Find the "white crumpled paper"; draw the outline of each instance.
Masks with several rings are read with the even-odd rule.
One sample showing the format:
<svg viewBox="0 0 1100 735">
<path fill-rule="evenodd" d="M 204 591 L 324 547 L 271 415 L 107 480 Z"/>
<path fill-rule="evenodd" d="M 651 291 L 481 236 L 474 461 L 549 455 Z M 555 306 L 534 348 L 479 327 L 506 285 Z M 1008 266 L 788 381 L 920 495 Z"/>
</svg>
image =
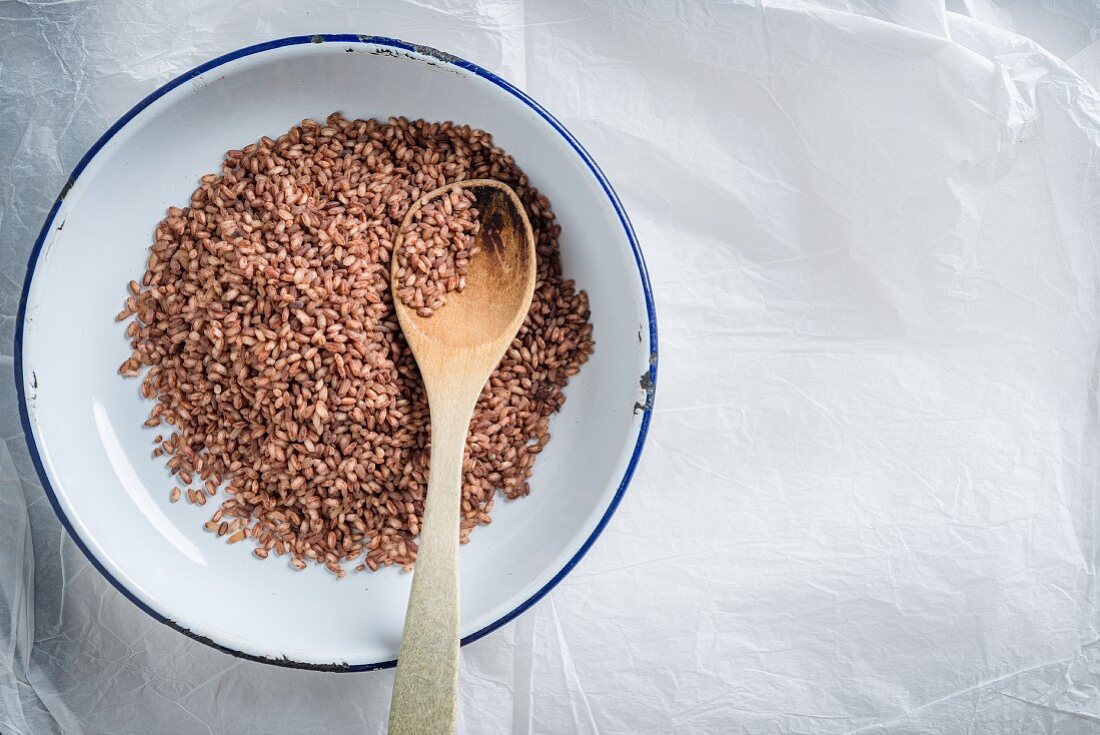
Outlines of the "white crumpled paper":
<svg viewBox="0 0 1100 735">
<path fill-rule="evenodd" d="M 83 151 L 124 110 L 169 78 L 224 51 L 272 37 L 325 31 L 389 35 L 445 49 L 495 70 L 543 102 L 580 138 L 607 172 L 633 217 L 653 278 L 662 337 L 657 407 L 646 456 L 620 510 L 589 555 L 556 590 L 517 621 L 463 650 L 461 731 L 465 733 L 1092 733 L 1100 729 L 1100 647 L 1097 642 L 1100 308 L 1100 99 L 1095 89 L 1100 49 L 1082 50 L 1077 71 L 1007 29 L 1038 11 L 1025 3 L 970 0 L 950 4 L 1004 29 L 948 12 L 937 2 L 483 2 L 130 2 L 0 0 L 0 344 L 10 372 L 11 337 L 27 252 L 54 196 Z M 104 582 L 60 529 L 28 461 L 8 376 L 0 393 L 0 729 L 7 733 L 383 733 L 393 672 L 337 675 L 288 670 L 229 658 L 155 623 Z M 1081 28 L 1059 28 L 1059 44 L 1073 46 Z M 1061 19 L 1072 4 L 1042 4 Z"/>
</svg>

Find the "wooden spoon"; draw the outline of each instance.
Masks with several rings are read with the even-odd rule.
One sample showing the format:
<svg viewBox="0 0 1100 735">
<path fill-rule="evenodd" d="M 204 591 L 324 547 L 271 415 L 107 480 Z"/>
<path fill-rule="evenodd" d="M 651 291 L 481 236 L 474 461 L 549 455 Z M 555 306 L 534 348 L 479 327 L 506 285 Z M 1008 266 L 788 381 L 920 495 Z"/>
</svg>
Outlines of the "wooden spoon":
<svg viewBox="0 0 1100 735">
<path fill-rule="evenodd" d="M 414 572 L 391 702 L 389 729 L 391 735 L 440 735 L 454 733 L 456 717 L 460 620 L 458 560 L 462 465 L 468 427 L 478 396 L 514 338 L 529 311 L 536 278 L 535 245 L 530 223 L 519 199 L 509 186 L 493 180 L 470 180 L 447 185 L 422 196 L 409 210 L 401 227 L 404 232 L 417 211 L 428 202 L 461 187 L 474 193 L 481 226 L 475 241 L 482 250 L 470 260 L 466 289 L 448 294 L 446 303 L 430 317 L 421 317 L 396 296 L 399 284 L 392 282 L 395 306 L 402 330 L 416 360 L 426 388 L 431 418 L 431 451 L 429 480 Z M 397 269 L 397 257 L 393 257 L 391 274 Z M 400 238 L 393 249 L 398 253 Z"/>
</svg>

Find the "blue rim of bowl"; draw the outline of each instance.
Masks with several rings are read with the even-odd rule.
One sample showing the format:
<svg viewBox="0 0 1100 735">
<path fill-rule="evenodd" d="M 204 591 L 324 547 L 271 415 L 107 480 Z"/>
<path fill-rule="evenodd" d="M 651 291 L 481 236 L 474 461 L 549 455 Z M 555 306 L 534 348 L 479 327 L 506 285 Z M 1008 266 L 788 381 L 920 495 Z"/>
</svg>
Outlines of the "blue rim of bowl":
<svg viewBox="0 0 1100 735">
<path fill-rule="evenodd" d="M 616 510 L 631 480 L 645 443 L 652 413 L 656 386 L 658 354 L 656 313 L 646 266 L 631 223 L 616 193 L 594 160 L 570 132 L 537 102 L 515 86 L 480 66 L 433 48 L 386 37 L 349 34 L 317 34 L 281 38 L 245 47 L 215 58 L 171 80 L 140 101 L 113 124 L 80 159 L 54 203 L 32 248 L 20 298 L 14 344 L 14 363 L 21 425 L 32 461 L 55 513 L 70 536 L 89 561 L 118 591 L 151 617 L 206 645 L 239 658 L 293 668 L 327 671 L 368 671 L 394 667 L 396 660 L 364 664 L 312 664 L 250 654 L 230 648 L 191 631 L 160 613 L 139 599 L 106 569 L 85 544 L 64 512 L 48 478 L 33 436 L 24 385 L 23 352 L 23 332 L 29 292 L 40 252 L 66 196 L 82 172 L 104 145 L 138 114 L 168 92 L 195 77 L 237 59 L 286 46 L 323 43 L 360 44 L 386 47 L 461 68 L 489 81 L 519 100 L 536 113 L 560 135 L 579 156 L 599 183 L 614 208 L 632 249 L 645 298 L 649 335 L 649 368 L 640 380 L 646 396 L 639 432 L 631 458 L 614 496 L 593 531 L 573 556 L 544 586 L 510 612 L 461 640 L 463 646 L 484 637 L 519 616 L 554 588 L 577 564 L 597 539 Z"/>
</svg>

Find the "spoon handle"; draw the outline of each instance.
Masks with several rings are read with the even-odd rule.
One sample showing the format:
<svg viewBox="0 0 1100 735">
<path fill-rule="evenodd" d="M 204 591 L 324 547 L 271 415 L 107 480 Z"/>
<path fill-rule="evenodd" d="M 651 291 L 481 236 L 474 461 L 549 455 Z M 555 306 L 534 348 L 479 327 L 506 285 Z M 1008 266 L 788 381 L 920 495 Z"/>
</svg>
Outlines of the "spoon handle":
<svg viewBox="0 0 1100 735">
<path fill-rule="evenodd" d="M 393 690 L 389 723 L 389 735 L 449 735 L 455 731 L 458 680 L 460 611 L 458 561 L 462 463 L 469 423 L 478 392 L 457 391 L 430 402 L 432 435 L 429 479 L 416 562 Z"/>
</svg>

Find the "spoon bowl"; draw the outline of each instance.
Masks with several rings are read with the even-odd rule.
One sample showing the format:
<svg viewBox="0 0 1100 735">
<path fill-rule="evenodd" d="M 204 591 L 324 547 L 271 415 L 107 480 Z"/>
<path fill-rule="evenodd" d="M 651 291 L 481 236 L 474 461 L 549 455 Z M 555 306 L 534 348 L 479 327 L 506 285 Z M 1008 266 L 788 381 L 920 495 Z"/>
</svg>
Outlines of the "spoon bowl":
<svg viewBox="0 0 1100 735">
<path fill-rule="evenodd" d="M 402 329 L 423 373 L 425 367 L 421 360 L 428 357 L 428 350 L 470 350 L 499 344 L 502 335 L 509 334 L 509 344 L 524 320 L 532 298 L 536 274 L 536 262 L 532 229 L 521 203 L 511 187 L 496 180 L 480 179 L 453 183 L 427 193 L 414 203 L 407 213 L 402 228 L 403 232 L 421 208 L 433 200 L 461 188 L 474 194 L 481 227 L 475 239 L 482 251 L 470 261 L 465 290 L 448 293 L 446 305 L 429 317 L 419 316 L 416 310 L 395 297 L 395 307 Z M 503 353 L 491 361 L 490 373 Z M 400 237 L 394 248 L 395 252 L 401 247 Z M 391 266 L 396 271 L 397 262 L 395 258 Z"/>
</svg>

